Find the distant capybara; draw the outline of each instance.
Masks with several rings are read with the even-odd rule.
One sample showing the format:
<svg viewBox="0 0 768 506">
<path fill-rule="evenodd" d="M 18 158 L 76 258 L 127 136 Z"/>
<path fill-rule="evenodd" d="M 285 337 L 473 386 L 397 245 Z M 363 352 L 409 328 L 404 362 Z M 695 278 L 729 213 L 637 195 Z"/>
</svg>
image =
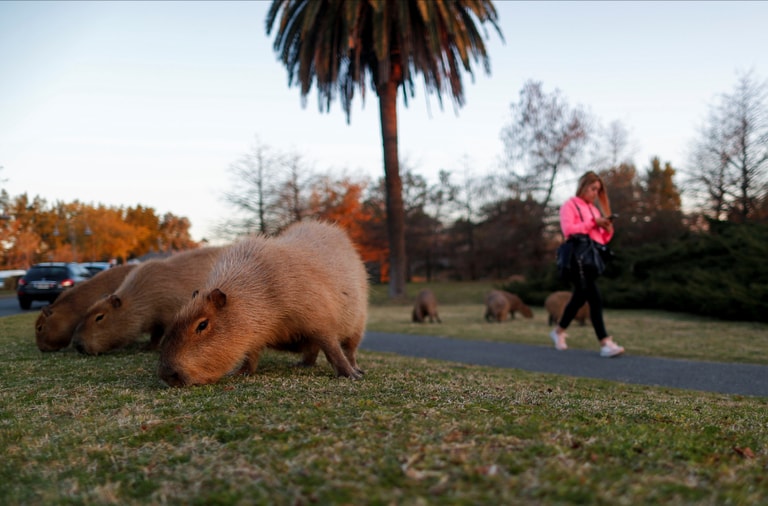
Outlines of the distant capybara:
<svg viewBox="0 0 768 506">
<path fill-rule="evenodd" d="M 149 349 L 156 349 L 170 321 L 195 290 L 202 286 L 223 247 L 206 247 L 173 254 L 166 259 L 148 261 L 140 264 L 126 276 L 123 282 L 111 295 L 96 302 L 88 310 L 84 318 L 77 327 L 73 336 L 73 346 L 82 353 L 96 355 L 122 347 L 139 340 L 144 333 L 150 333 Z"/>
<path fill-rule="evenodd" d="M 252 236 L 235 243 L 220 257 L 200 292 L 190 300 L 177 315 L 161 345 L 159 376 L 169 386 L 179 386 L 212 383 L 231 373 L 249 374 L 255 372 L 261 352 L 266 348 L 303 353 L 302 366 L 314 365 L 321 349 L 337 375 L 357 379 L 363 375 L 356 362 L 356 351 L 365 331 L 369 288 L 365 268 L 354 246 L 345 232 L 337 226 L 313 221 L 295 223 L 277 237 Z"/>
<path fill-rule="evenodd" d="M 423 323 L 428 316 L 430 323 L 434 323 L 435 319 L 439 323 L 441 323 L 437 309 L 437 301 L 433 292 L 428 289 L 423 289 L 418 294 L 415 301 L 412 313 L 412 321 L 416 323 Z"/>
<path fill-rule="evenodd" d="M 548 313 L 548 325 L 553 325 L 559 322 L 565 307 L 571 298 L 571 292 L 567 291 L 557 291 L 549 295 L 546 299 L 544 304 L 545 308 Z M 586 320 L 589 316 L 589 304 L 585 303 L 578 311 L 574 319 L 579 322 L 583 327 L 586 323 Z"/>
<path fill-rule="evenodd" d="M 37 347 L 43 352 L 56 351 L 65 348 L 71 343 L 73 333 L 91 305 L 100 299 L 114 292 L 120 285 L 129 272 L 136 267 L 135 263 L 117 266 L 101 271 L 90 279 L 64 291 L 52 304 L 44 306 L 35 323 L 35 334 Z"/>
<path fill-rule="evenodd" d="M 518 295 L 501 290 L 491 290 L 486 297 L 486 308 L 485 319 L 488 321 L 494 321 L 501 322 L 507 319 L 507 315 L 514 320 L 514 312 L 520 312 L 525 318 L 532 318 L 533 314 L 531 310 L 522 300 Z"/>
</svg>

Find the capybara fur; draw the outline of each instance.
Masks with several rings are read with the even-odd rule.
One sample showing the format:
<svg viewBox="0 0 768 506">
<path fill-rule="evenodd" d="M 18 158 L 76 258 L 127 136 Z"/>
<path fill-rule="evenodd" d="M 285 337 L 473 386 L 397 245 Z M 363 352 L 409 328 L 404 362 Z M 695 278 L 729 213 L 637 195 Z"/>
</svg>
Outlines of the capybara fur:
<svg viewBox="0 0 768 506">
<path fill-rule="evenodd" d="M 572 295 L 570 291 L 558 291 L 550 294 L 546 299 L 544 305 L 548 315 L 548 325 L 553 325 L 559 323 L 564 310 Z M 582 326 L 584 326 L 589 315 L 589 304 L 585 303 L 578 311 L 574 319 Z"/>
<path fill-rule="evenodd" d="M 412 321 L 416 323 L 424 323 L 428 317 L 430 323 L 436 322 L 441 323 L 437 309 L 437 301 L 433 292 L 428 289 L 423 289 L 418 294 L 415 301 L 412 313 Z"/>
<path fill-rule="evenodd" d="M 533 314 L 531 310 L 522 300 L 518 295 L 502 290 L 491 290 L 486 297 L 486 305 L 485 320 L 490 321 L 502 322 L 508 318 L 514 319 L 514 312 L 520 312 L 525 318 L 532 318 Z"/>
<path fill-rule="evenodd" d="M 58 351 L 69 346 L 76 327 L 81 321 L 89 307 L 97 301 L 114 292 L 120 285 L 129 272 L 137 266 L 134 264 L 126 264 L 113 267 L 100 272 L 91 278 L 72 287 L 61 293 L 53 303 L 43 307 L 35 323 L 35 335 L 37 347 L 44 352 Z"/>
<path fill-rule="evenodd" d="M 147 349 L 156 349 L 174 315 L 186 302 L 194 291 L 203 285 L 217 257 L 224 247 L 215 246 L 196 249 L 174 254 L 164 259 L 146 261 L 131 271 L 120 286 L 111 294 L 93 304 L 77 327 L 73 336 L 73 346 L 82 353 L 96 355 L 120 348 L 137 341 L 146 333 L 151 334 Z"/>
<path fill-rule="evenodd" d="M 267 348 L 302 353 L 300 365 L 313 366 L 321 349 L 338 376 L 359 379 L 363 373 L 356 363 L 356 351 L 362 339 L 366 325 L 369 285 L 363 263 L 347 234 L 335 225 L 313 221 L 295 223 L 277 237 L 253 236 L 237 241 L 221 256 L 200 292 L 190 300 L 178 314 L 161 346 L 159 376 L 166 385 L 179 386 L 212 383 L 231 373 L 251 374 L 256 370 L 260 354 Z"/>
</svg>

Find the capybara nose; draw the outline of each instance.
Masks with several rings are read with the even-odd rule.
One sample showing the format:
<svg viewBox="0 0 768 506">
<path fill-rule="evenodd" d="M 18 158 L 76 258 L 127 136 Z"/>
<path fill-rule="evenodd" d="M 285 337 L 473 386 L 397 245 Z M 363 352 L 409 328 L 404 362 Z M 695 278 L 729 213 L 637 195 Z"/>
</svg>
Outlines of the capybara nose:
<svg viewBox="0 0 768 506">
<path fill-rule="evenodd" d="M 80 353 L 83 354 L 87 354 L 87 353 L 84 346 L 81 341 L 77 340 L 74 340 L 73 343 L 74 348 Z"/>
<path fill-rule="evenodd" d="M 41 352 L 55 352 L 59 350 L 60 348 L 49 344 L 39 339 L 36 343 L 38 348 Z"/>
<path fill-rule="evenodd" d="M 180 373 L 170 366 L 166 364 L 161 364 L 159 370 L 159 376 L 162 381 L 171 387 L 180 387 L 185 385 L 186 383 L 184 379 Z"/>
</svg>

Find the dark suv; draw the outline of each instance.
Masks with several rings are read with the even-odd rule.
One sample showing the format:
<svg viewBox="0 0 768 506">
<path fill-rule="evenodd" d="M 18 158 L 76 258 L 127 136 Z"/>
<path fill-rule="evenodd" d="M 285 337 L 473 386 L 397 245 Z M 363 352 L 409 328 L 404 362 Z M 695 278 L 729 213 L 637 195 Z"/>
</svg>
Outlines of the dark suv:
<svg viewBox="0 0 768 506">
<path fill-rule="evenodd" d="M 41 301 L 53 302 L 64 290 L 90 278 L 91 274 L 87 269 L 76 263 L 54 262 L 34 264 L 18 282 L 17 295 L 21 309 L 30 309 L 32 301 Z"/>
</svg>

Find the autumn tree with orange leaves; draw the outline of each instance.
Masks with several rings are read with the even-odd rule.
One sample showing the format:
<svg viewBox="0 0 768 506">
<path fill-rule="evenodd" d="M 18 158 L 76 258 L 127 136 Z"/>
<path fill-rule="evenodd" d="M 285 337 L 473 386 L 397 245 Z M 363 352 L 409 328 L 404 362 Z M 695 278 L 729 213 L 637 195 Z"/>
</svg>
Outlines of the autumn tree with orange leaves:
<svg viewBox="0 0 768 506">
<path fill-rule="evenodd" d="M 87 204 L 77 201 L 68 203 L 59 201 L 50 206 L 45 199 L 37 197 L 30 199 L 26 193 L 13 198 L 5 197 L 4 219 L 0 225 L 0 240 L 4 246 L 0 263 L 4 269 L 27 268 L 35 263 L 46 261 L 115 261 L 122 262 L 153 252 L 178 251 L 197 247 L 198 243 L 191 239 L 189 232 L 190 224 L 188 219 L 168 213 L 159 218 L 153 209 L 139 205 L 134 207 L 121 207 Z"/>
</svg>

